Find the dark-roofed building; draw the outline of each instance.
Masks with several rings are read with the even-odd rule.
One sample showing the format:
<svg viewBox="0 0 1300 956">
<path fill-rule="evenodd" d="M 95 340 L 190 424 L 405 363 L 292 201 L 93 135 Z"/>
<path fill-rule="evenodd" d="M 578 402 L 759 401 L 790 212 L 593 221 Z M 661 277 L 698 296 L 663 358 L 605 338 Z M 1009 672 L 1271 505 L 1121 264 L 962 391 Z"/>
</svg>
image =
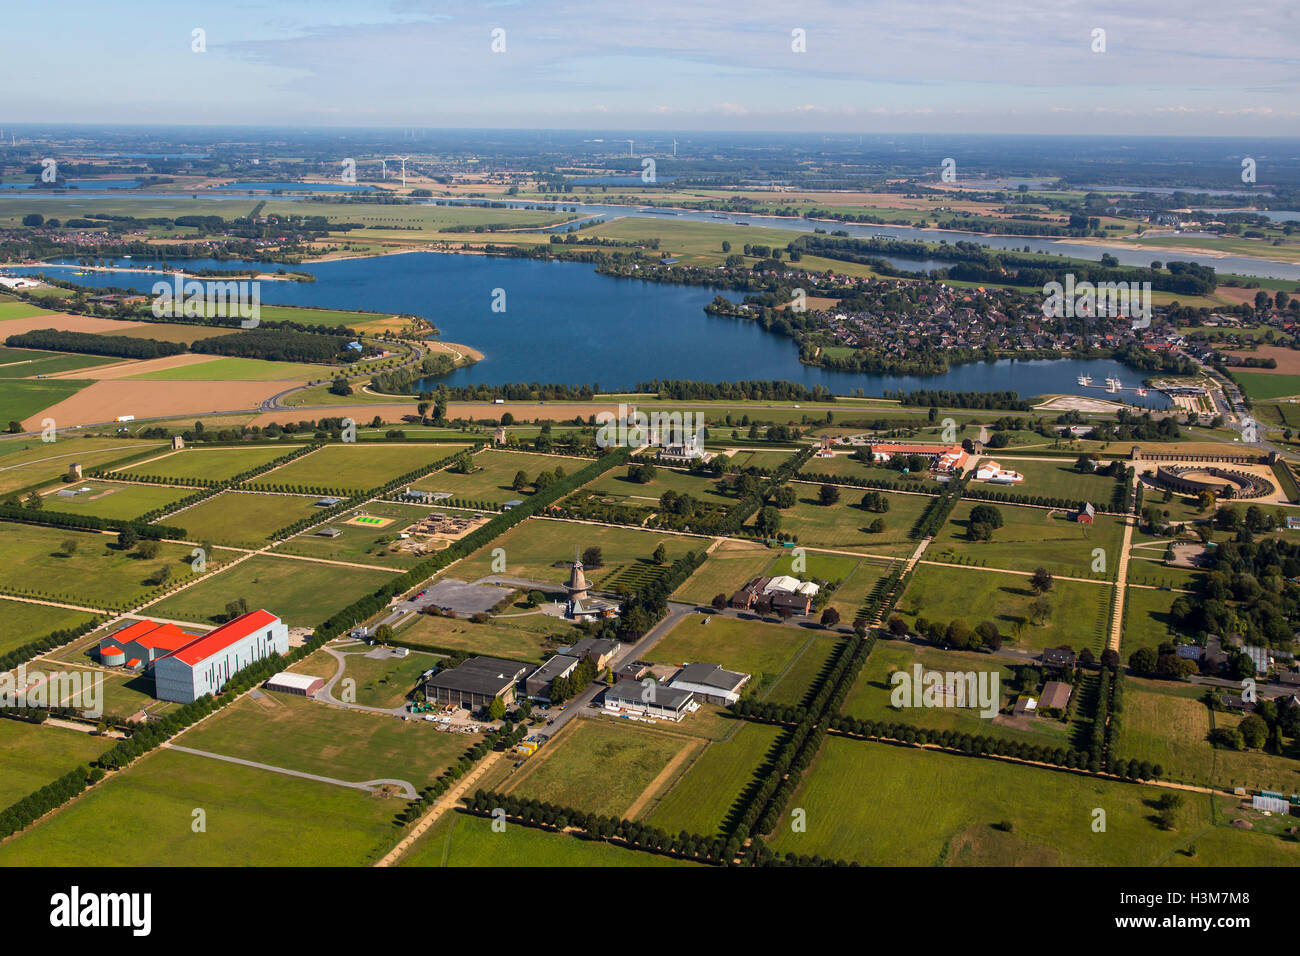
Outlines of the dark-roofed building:
<svg viewBox="0 0 1300 956">
<path fill-rule="evenodd" d="M 615 676 L 620 679 L 627 679 L 639 681 L 651 672 L 651 665 L 643 661 L 632 661 L 621 664 L 615 672 Z"/>
<path fill-rule="evenodd" d="M 675 689 L 690 691 L 698 698 L 719 705 L 728 705 L 736 702 L 740 696 L 739 692 L 751 676 L 747 674 L 723 670 L 719 665 L 697 662 L 685 666 L 676 673 L 669 682 L 669 686 Z"/>
<path fill-rule="evenodd" d="M 1204 649 L 1198 645 L 1188 644 L 1183 644 L 1176 647 L 1176 656 L 1181 659 L 1196 661 L 1200 661 L 1204 656 Z"/>
<path fill-rule="evenodd" d="M 1276 677 L 1276 681 L 1284 685 L 1293 687 L 1300 686 L 1300 672 L 1288 671 L 1280 671 Z"/>
<path fill-rule="evenodd" d="M 1070 649 L 1048 648 L 1043 651 L 1040 659 L 1045 667 L 1059 669 L 1073 669 L 1076 659 L 1074 651 Z"/>
<path fill-rule="evenodd" d="M 678 690 L 663 684 L 647 685 L 640 681 L 624 679 L 604 692 L 604 706 L 607 713 L 620 715 L 633 714 L 679 722 L 691 709 L 695 698 L 690 691 Z"/>
<path fill-rule="evenodd" d="M 554 679 L 570 676 L 580 662 L 580 658 L 566 655 L 554 655 L 525 679 L 525 692 L 529 699 L 550 702 Z"/>
<path fill-rule="evenodd" d="M 473 710 L 488 706 L 494 698 L 500 698 L 505 705 L 514 701 L 516 684 L 529 669 L 528 665 L 519 662 L 486 657 L 472 657 L 457 667 L 438 671 L 426 681 L 424 689 L 427 698 L 437 703 L 451 704 Z"/>
</svg>

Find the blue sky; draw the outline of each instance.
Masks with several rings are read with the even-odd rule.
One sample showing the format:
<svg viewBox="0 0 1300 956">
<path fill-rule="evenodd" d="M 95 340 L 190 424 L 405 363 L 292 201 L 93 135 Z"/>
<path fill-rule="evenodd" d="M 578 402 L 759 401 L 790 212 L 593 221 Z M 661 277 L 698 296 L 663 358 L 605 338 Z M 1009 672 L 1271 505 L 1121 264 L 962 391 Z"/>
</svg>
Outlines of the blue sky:
<svg viewBox="0 0 1300 956">
<path fill-rule="evenodd" d="M 0 123 L 151 123 L 792 131 L 1075 133 L 1292 136 L 1300 134 L 1300 8 L 1296 0 L 1083 2 L 1068 0 L 877 0 L 782 3 L 699 0 L 494 0 L 487 2 L 284 0 L 245 2 L 10 0 L 5 13 L 6 50 L 0 58 Z M 206 53 L 191 52 L 193 30 L 206 31 Z M 806 53 L 792 51 L 792 30 L 806 31 Z M 505 30 L 505 53 L 491 52 L 493 29 Z M 1105 30 L 1105 52 L 1093 52 L 1095 30 Z"/>
</svg>

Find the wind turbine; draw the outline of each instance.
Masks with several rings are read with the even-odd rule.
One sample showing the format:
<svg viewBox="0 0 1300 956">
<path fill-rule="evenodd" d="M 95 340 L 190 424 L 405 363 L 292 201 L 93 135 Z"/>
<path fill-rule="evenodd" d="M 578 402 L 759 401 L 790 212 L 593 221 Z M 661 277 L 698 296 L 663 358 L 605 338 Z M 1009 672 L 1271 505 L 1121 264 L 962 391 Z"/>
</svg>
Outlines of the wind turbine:
<svg viewBox="0 0 1300 956">
<path fill-rule="evenodd" d="M 409 156 L 390 156 L 389 158 L 400 161 L 402 165 L 401 169 L 402 185 L 405 188 L 405 161 L 411 157 Z M 384 169 L 386 176 L 386 159 L 380 161 L 385 164 Z"/>
<path fill-rule="evenodd" d="M 381 159 L 381 179 L 386 179 L 386 159 Z"/>
<path fill-rule="evenodd" d="M 678 143 L 675 138 L 673 141 L 673 155 L 675 159 L 677 156 L 677 149 Z"/>
<path fill-rule="evenodd" d="M 634 140 L 632 139 L 627 140 L 629 147 L 629 156 L 633 156 L 633 148 Z"/>
</svg>

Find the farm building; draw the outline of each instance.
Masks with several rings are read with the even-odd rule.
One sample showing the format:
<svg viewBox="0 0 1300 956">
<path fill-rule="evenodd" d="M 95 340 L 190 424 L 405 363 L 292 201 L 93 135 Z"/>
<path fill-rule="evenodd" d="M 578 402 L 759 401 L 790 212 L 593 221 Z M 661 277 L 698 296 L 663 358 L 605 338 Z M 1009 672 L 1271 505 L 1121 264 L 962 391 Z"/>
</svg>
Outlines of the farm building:
<svg viewBox="0 0 1300 956">
<path fill-rule="evenodd" d="M 273 691 L 304 696 L 311 696 L 321 689 L 325 683 L 325 678 L 310 675 L 293 673 L 285 671 L 273 675 L 265 684 L 266 689 Z"/>
<path fill-rule="evenodd" d="M 192 702 L 208 693 L 216 693 L 237 671 L 273 654 L 286 654 L 288 650 L 288 628 L 278 617 L 265 610 L 256 610 L 243 615 L 159 658 L 154 662 L 155 695 L 161 699 L 184 703 Z"/>
<path fill-rule="evenodd" d="M 739 700 L 741 688 L 749 681 L 751 675 L 724 670 L 718 665 L 697 662 L 685 666 L 678 671 L 668 683 L 672 689 L 688 691 L 707 702 L 726 706 Z"/>
<path fill-rule="evenodd" d="M 1085 503 L 1082 509 L 1075 513 L 1074 520 L 1078 523 L 1090 525 L 1094 523 L 1096 512 L 1094 506 L 1090 503 Z"/>
<path fill-rule="evenodd" d="M 615 714 L 628 713 L 678 722 L 688 713 L 694 709 L 694 695 L 689 691 L 675 689 L 661 684 L 649 687 L 636 680 L 620 680 L 615 686 L 606 690 L 604 694 L 604 705 L 606 713 Z"/>
<path fill-rule="evenodd" d="M 514 701 L 516 684 L 530 668 L 521 662 L 478 656 L 469 659 L 457 667 L 438 671 L 424 683 L 426 698 L 437 703 L 451 704 L 470 710 L 475 710 L 488 706 L 494 698 L 500 698 L 505 705 Z"/>
<path fill-rule="evenodd" d="M 1072 693 L 1072 686 L 1062 681 L 1049 681 L 1044 686 L 1039 701 L 1040 707 L 1063 710 L 1067 707 Z"/>
</svg>

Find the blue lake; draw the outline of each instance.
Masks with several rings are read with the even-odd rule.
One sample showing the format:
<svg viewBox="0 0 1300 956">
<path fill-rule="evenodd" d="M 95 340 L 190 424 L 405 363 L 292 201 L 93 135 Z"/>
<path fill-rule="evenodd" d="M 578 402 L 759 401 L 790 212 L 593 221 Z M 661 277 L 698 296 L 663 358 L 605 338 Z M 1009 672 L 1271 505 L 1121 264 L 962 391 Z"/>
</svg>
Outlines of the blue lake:
<svg viewBox="0 0 1300 956">
<path fill-rule="evenodd" d="M 1109 399 L 1103 389 L 1077 386 L 1076 377 L 1089 374 L 1098 384 L 1113 375 L 1129 387 L 1139 384 L 1143 374 L 1110 360 L 1006 360 L 959 365 L 937 376 L 890 376 L 831 371 L 802 365 L 792 340 L 766 332 L 754 324 L 705 314 L 703 307 L 721 290 L 601 276 L 589 264 L 430 253 L 405 254 L 291 266 L 318 278 L 314 283 L 267 281 L 261 284 L 262 303 L 416 314 L 433 321 L 446 340 L 466 344 L 486 353 L 483 361 L 442 378 L 450 384 L 525 382 L 597 384 L 605 388 L 627 388 L 655 378 L 725 381 L 783 379 L 811 386 L 824 385 L 839 394 L 879 395 L 887 391 L 926 388 L 972 391 L 1014 390 L 1025 397 L 1045 393 L 1071 393 Z M 127 270 L 74 275 L 76 265 L 10 270 L 18 274 L 45 272 L 83 284 L 129 288 L 148 293 L 161 277 Z M 1124 401 L 1153 408 L 1168 407 L 1167 398 L 1156 393 L 1139 399 L 1132 391 L 1123 393 Z M 238 261 L 188 260 L 182 264 L 190 270 L 239 268 Z M 505 312 L 493 312 L 494 290 L 505 290 Z M 138 268 L 159 263 L 113 259 L 115 265 Z"/>
</svg>

